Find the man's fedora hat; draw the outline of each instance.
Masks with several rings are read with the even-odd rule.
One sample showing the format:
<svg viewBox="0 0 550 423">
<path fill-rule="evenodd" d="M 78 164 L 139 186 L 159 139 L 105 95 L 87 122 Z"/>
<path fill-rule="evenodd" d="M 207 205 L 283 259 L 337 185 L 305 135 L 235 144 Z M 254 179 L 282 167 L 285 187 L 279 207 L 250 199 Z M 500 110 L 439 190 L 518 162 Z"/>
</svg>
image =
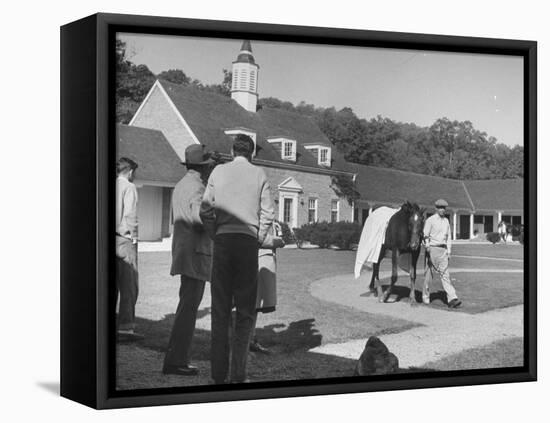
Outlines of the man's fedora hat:
<svg viewBox="0 0 550 423">
<path fill-rule="evenodd" d="M 204 145 L 200 144 L 194 144 L 187 147 L 185 151 L 185 162 L 182 164 L 191 165 L 189 164 L 196 165 L 207 165 L 215 162 L 210 157 L 210 153 L 205 151 Z"/>
<path fill-rule="evenodd" d="M 438 199 L 435 203 L 435 207 L 438 208 L 444 208 L 448 207 L 448 202 L 443 199 Z"/>
</svg>

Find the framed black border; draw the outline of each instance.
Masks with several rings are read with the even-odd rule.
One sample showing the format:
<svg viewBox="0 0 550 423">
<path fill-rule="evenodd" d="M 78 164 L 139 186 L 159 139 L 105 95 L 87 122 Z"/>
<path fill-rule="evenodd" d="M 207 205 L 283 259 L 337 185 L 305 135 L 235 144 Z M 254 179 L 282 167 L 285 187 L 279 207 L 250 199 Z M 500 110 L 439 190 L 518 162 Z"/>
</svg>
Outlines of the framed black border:
<svg viewBox="0 0 550 423">
<path fill-rule="evenodd" d="M 97 408 L 110 408 L 299 396 L 514 382 L 535 381 L 537 372 L 536 329 L 536 147 L 537 66 L 536 42 L 526 41 L 312 27 L 110 14 L 98 14 L 62 27 L 62 114 L 62 208 L 62 302 L 61 341 L 62 395 Z M 115 389 L 114 380 L 116 373 L 114 315 L 114 289 L 108 288 L 113 276 L 114 236 L 113 219 L 108 218 L 114 213 L 114 167 L 110 165 L 115 162 L 115 86 L 114 41 L 117 32 L 125 32 L 323 44 L 522 56 L 524 60 L 524 125 L 525 171 L 524 212 L 528 227 L 524 266 L 524 333 L 525 363 L 523 367 L 388 375 L 380 376 L 287 381 L 260 382 L 243 385 L 201 386 L 147 389 L 121 391 Z M 95 233 L 94 252 L 88 257 L 75 259 L 74 246 L 77 238 L 68 236 L 67 229 L 76 218 L 70 206 L 78 194 L 65 178 L 78 178 L 81 171 L 73 168 L 74 156 L 80 157 L 95 147 L 94 161 L 90 160 L 82 179 L 94 179 L 93 187 L 85 197 L 88 202 L 94 198 L 96 209 L 88 215 Z M 82 264 L 95 267 L 94 277 L 86 281 L 87 292 L 95 291 L 95 295 L 87 300 L 84 309 L 86 313 L 78 319 L 71 303 L 76 300 L 85 301 L 82 293 L 78 294 L 69 282 Z M 94 102 L 84 104 L 69 94 L 69 88 L 85 83 L 91 88 L 91 79 L 95 79 Z M 83 46 L 89 47 L 87 64 L 81 64 L 78 73 L 68 69 L 84 55 Z M 83 334 L 76 330 L 84 324 L 96 324 L 90 334 Z M 89 124 L 93 122 L 95 128 L 74 126 L 78 116 Z M 84 360 L 76 360 L 68 356 L 71 351 L 87 353 Z M 77 369 L 85 381 L 78 383 L 74 374 Z M 75 144 L 68 139 L 79 135 L 82 142 Z M 96 60 L 89 58 L 91 50 Z"/>
</svg>

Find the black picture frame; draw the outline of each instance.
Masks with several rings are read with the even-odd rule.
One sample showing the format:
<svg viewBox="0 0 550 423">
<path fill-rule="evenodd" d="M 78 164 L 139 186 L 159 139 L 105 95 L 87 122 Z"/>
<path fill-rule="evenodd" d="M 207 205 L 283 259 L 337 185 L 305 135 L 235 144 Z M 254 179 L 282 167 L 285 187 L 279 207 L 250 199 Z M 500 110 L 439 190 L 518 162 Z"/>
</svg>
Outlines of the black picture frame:
<svg viewBox="0 0 550 423">
<path fill-rule="evenodd" d="M 111 14 L 96 14 L 61 27 L 61 395 L 97 409 L 188 403 L 391 390 L 532 381 L 537 379 L 536 322 L 537 269 L 536 264 L 537 227 L 536 203 L 537 77 L 537 44 L 533 41 L 526 41 L 295 26 Z M 513 55 L 524 57 L 524 120 L 525 160 L 524 211 L 529 227 L 525 248 L 524 295 L 524 334 L 525 362 L 523 367 L 429 373 L 417 373 L 364 377 L 257 383 L 245 385 L 201 386 L 186 388 L 169 388 L 126 391 L 116 391 L 112 382 L 114 373 L 114 320 L 107 311 L 113 308 L 114 294 L 108 282 L 112 276 L 114 251 L 112 215 L 114 192 L 113 186 L 115 153 L 114 96 L 114 39 L 116 32 L 126 32 L 247 39 L 456 52 Z"/>
</svg>

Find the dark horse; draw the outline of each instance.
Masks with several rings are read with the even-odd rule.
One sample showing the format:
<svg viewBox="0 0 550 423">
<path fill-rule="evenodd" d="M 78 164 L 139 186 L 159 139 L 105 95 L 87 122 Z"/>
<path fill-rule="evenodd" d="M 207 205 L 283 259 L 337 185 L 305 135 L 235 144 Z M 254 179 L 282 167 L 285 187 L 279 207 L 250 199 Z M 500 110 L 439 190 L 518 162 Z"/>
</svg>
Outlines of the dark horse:
<svg viewBox="0 0 550 423">
<path fill-rule="evenodd" d="M 403 253 L 411 253 L 411 257 L 409 270 L 410 280 L 410 302 L 412 306 L 416 303 L 415 294 L 416 267 L 420 252 L 423 235 L 423 229 L 425 217 L 425 210 L 420 208 L 416 203 L 411 203 L 407 201 L 401 207 L 390 219 L 386 230 L 384 243 L 383 243 L 377 263 L 374 263 L 370 287 L 372 292 L 376 284 L 377 295 L 380 302 L 385 302 L 391 293 L 393 287 L 398 277 L 397 272 L 399 256 Z M 391 283 L 388 289 L 383 293 L 379 278 L 379 270 L 380 264 L 389 249 L 392 253 L 392 270 Z"/>
</svg>

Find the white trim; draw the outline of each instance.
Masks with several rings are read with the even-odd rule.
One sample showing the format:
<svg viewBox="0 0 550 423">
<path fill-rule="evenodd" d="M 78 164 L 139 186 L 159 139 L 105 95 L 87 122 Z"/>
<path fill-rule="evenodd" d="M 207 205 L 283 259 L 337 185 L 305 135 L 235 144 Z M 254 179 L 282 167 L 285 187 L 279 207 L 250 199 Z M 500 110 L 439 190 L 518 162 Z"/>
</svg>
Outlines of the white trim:
<svg viewBox="0 0 550 423">
<path fill-rule="evenodd" d="M 138 115 L 139 114 L 153 92 L 155 87 L 160 84 L 158 80 L 159 79 L 157 79 L 147 94 L 143 101 L 142 101 L 134 115 L 128 124 L 129 126 L 133 126 L 134 121 Z"/>
<path fill-rule="evenodd" d="M 162 85 L 157 78 L 151 89 L 136 112 L 129 124 L 131 126 L 133 126 L 133 123 L 136 118 L 144 105 L 153 91 L 155 87 L 158 87 L 166 99 L 168 103 L 173 110 L 180 121 L 191 136 L 191 137 L 196 144 L 201 144 L 200 142 L 177 108 L 165 90 Z"/>
<path fill-rule="evenodd" d="M 335 200 L 336 202 L 336 222 L 339 222 L 340 220 L 340 199 L 331 199 L 330 216 L 330 220 L 332 223 L 332 214 L 333 210 L 332 205 Z"/>
<path fill-rule="evenodd" d="M 284 222 L 284 198 L 292 199 L 291 220 L 288 225 L 292 228 L 296 228 L 298 225 L 298 200 L 299 200 L 297 192 L 291 192 L 279 191 L 279 220 Z"/>
<path fill-rule="evenodd" d="M 294 177 L 289 177 L 285 179 L 284 179 L 277 187 L 279 191 L 294 192 L 298 193 L 303 192 L 303 187 L 298 183 Z"/>
<path fill-rule="evenodd" d="M 307 218 L 308 222 L 306 223 L 310 223 L 309 218 L 309 212 L 310 210 L 314 210 L 315 211 L 314 218 L 314 222 L 318 222 L 318 207 L 319 201 L 318 197 L 308 197 L 308 206 L 307 211 L 308 209 Z M 314 209 L 312 209 L 309 207 L 310 201 L 314 200 L 314 205 L 315 205 Z"/>
</svg>

